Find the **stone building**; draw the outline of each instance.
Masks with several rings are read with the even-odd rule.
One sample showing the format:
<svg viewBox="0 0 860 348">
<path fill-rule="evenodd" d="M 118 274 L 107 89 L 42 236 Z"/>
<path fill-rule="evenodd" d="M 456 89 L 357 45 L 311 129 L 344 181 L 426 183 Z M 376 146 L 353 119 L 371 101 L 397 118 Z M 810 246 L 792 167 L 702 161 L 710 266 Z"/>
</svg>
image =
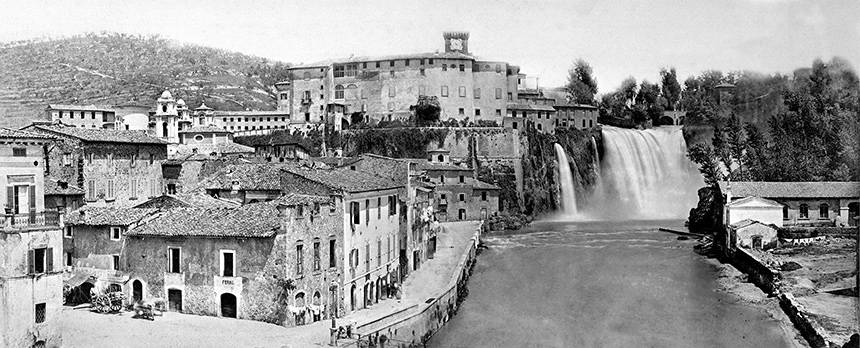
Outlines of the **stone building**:
<svg viewBox="0 0 860 348">
<path fill-rule="evenodd" d="M 860 215 L 860 182 L 720 182 L 720 189 L 726 196 L 728 202 L 752 196 L 768 199 L 782 204 L 783 208 L 782 220 L 784 226 L 857 226 Z"/>
<path fill-rule="evenodd" d="M 784 222 L 783 211 L 784 205 L 775 201 L 754 196 L 750 196 L 735 200 L 726 205 L 726 213 L 724 214 L 728 226 L 746 220 L 751 220 L 760 222 L 766 224 L 772 224 L 781 228 Z"/>
<path fill-rule="evenodd" d="M 44 194 L 45 206 L 47 210 L 70 211 L 74 210 L 84 205 L 84 197 L 85 193 L 83 189 L 66 181 L 68 179 L 59 179 L 52 176 L 45 176 L 45 190 Z"/>
<path fill-rule="evenodd" d="M 254 144 L 254 154 L 258 156 L 275 160 L 289 159 L 296 160 L 309 158 L 309 150 L 299 142 L 290 140 L 286 140 L 284 141 L 279 141 L 262 144 Z"/>
<path fill-rule="evenodd" d="M 49 104 L 45 110 L 47 118 L 53 122 L 58 122 L 75 127 L 83 128 L 106 129 L 112 129 L 117 128 L 117 121 L 116 112 L 112 107 L 91 105 L 76 105 L 54 104 Z"/>
<path fill-rule="evenodd" d="M 334 169 L 312 169 L 304 167 L 283 168 L 282 184 L 285 192 L 332 197 L 336 205 L 340 205 L 343 210 L 339 235 L 343 234 L 343 262 L 344 266 L 343 285 L 345 294 L 344 309 L 345 313 L 369 307 L 391 294 L 389 291 L 391 284 L 399 282 L 398 235 L 402 221 L 401 215 L 403 210 L 399 205 L 398 193 L 402 190 L 403 184 L 372 174 L 344 168 Z"/>
<path fill-rule="evenodd" d="M 85 192 L 84 201 L 90 205 L 132 206 L 148 198 L 159 196 L 163 191 L 161 166 L 167 155 L 167 144 L 163 140 L 146 135 L 144 132 L 109 129 L 93 129 L 77 128 L 54 124 L 33 124 L 25 128 L 31 131 L 52 136 L 58 140 L 50 149 L 46 158 L 47 171 L 51 176 L 68 184 L 82 188 Z"/>
<path fill-rule="evenodd" d="M 556 110 L 556 127 L 570 127 L 578 129 L 586 129 L 591 128 L 597 125 L 598 111 L 597 107 L 589 105 L 568 103 L 566 102 L 556 102 L 553 106 Z"/>
<path fill-rule="evenodd" d="M 206 193 L 214 197 L 235 201 L 243 204 L 270 201 L 280 197 L 285 193 L 281 178 L 283 168 L 289 168 L 297 166 L 291 163 L 243 163 L 241 164 L 230 164 L 221 169 L 209 178 L 204 184 Z M 286 193 L 304 193 L 302 192 L 286 191 Z"/>
<path fill-rule="evenodd" d="M 201 126 L 193 126 L 179 131 L 179 144 L 168 144 L 168 154 L 170 158 L 175 158 L 179 156 L 185 156 L 193 154 L 199 154 L 208 158 L 249 156 L 254 154 L 254 149 L 248 146 L 237 144 L 233 142 L 233 132 L 218 127 L 212 124 Z"/>
<path fill-rule="evenodd" d="M 495 121 L 500 125 L 504 116 L 508 114 L 507 103 L 518 99 L 518 91 L 526 76 L 520 72 L 518 67 L 505 62 L 479 59 L 469 51 L 469 32 L 444 32 L 444 51 L 373 57 L 351 57 L 295 66 L 290 69 L 290 79 L 275 85 L 279 91 L 279 105 L 288 105 L 290 114 L 294 115 L 293 123 L 321 125 L 330 124 L 339 127 L 347 126 L 355 120 L 374 122 L 385 120 L 410 118 L 410 106 L 415 104 L 420 95 L 437 96 L 442 107 L 441 119 L 462 119 Z"/>
<path fill-rule="evenodd" d="M 158 210 L 149 208 L 113 207 L 99 207 L 85 206 L 67 214 L 63 234 L 63 242 L 62 255 L 63 265 L 71 270 L 74 275 L 67 284 L 73 287 L 80 286 L 86 279 L 95 278 L 94 286 L 100 291 L 107 289 L 121 290 L 128 293 L 130 299 L 136 299 L 127 287 L 128 275 L 121 266 L 121 257 L 126 247 L 126 233 L 144 220 L 153 216 Z"/>
<path fill-rule="evenodd" d="M 450 156 L 448 150 L 428 150 L 428 160 L 418 159 L 411 159 L 416 165 L 416 170 L 423 172 L 426 179 L 435 184 L 434 195 L 435 210 L 436 218 L 440 221 L 456 221 L 484 219 L 499 212 L 499 196 L 500 188 L 495 185 L 483 182 L 474 178 L 473 170 L 459 165 L 455 165 L 450 162 Z"/>
<path fill-rule="evenodd" d="M 734 247 L 741 247 L 749 249 L 765 250 L 774 248 L 778 246 L 777 230 L 777 226 L 772 224 L 767 224 L 757 221 L 749 219 L 745 219 L 729 225 L 730 231 L 732 238 L 731 245 Z"/>
<path fill-rule="evenodd" d="M 3 210 L 0 214 L 0 346 L 6 347 L 51 346 L 61 344 L 55 322 L 62 303 L 62 276 L 61 257 L 62 243 L 60 219 L 56 211 L 45 210 L 44 201 L 44 174 L 46 167 L 44 150 L 52 143 L 52 138 L 40 133 L 0 128 L 0 185 L 6 189 L 0 200 Z"/>
</svg>

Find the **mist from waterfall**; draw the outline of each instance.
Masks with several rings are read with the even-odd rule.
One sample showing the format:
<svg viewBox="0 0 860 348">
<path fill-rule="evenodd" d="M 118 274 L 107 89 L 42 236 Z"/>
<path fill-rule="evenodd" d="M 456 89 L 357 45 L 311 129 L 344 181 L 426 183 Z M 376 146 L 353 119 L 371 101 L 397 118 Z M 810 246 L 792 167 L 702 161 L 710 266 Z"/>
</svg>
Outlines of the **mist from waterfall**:
<svg viewBox="0 0 860 348">
<path fill-rule="evenodd" d="M 568 216 L 572 216 L 578 213 L 575 191 L 575 183 L 566 153 L 562 146 L 557 143 L 554 146 L 558 160 L 559 176 L 560 200 L 563 213 Z"/>
<path fill-rule="evenodd" d="M 703 179 L 692 162 L 686 156 L 686 145 L 680 126 L 661 127 L 645 130 L 634 130 L 607 126 L 603 126 L 602 130 L 604 150 L 597 185 L 583 208 L 584 216 L 594 219 L 671 219 L 687 217 L 690 208 L 695 207 L 697 203 L 697 190 L 704 185 Z"/>
</svg>

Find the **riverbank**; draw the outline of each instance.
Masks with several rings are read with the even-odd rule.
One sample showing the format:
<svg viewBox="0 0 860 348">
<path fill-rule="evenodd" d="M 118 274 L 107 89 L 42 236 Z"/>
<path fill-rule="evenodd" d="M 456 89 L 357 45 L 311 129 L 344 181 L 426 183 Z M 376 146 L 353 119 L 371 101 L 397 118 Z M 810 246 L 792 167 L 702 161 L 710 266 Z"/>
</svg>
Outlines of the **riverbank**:
<svg viewBox="0 0 860 348">
<path fill-rule="evenodd" d="M 714 258 L 705 258 L 705 261 L 716 269 L 717 278 L 716 279 L 718 286 L 716 290 L 730 295 L 735 299 L 737 303 L 753 308 L 766 315 L 779 323 L 780 329 L 784 332 L 785 336 L 791 338 L 791 347 L 810 347 L 802 335 L 794 326 L 791 320 L 780 307 L 778 298 L 774 297 L 770 297 L 754 284 L 747 281 L 748 276 L 730 264 L 725 264 Z"/>
</svg>

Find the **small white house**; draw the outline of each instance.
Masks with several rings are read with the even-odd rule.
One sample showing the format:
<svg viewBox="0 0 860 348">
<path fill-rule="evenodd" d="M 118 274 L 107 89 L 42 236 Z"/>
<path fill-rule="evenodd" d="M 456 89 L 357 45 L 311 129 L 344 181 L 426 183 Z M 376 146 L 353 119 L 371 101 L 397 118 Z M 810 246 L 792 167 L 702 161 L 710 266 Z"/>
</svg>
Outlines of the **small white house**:
<svg viewBox="0 0 860 348">
<path fill-rule="evenodd" d="M 747 197 L 733 201 L 727 205 L 726 214 L 727 225 L 732 225 L 747 219 L 757 221 L 766 225 L 772 224 L 778 227 L 783 227 L 783 205 L 775 201 L 755 196 L 749 196 Z"/>
<path fill-rule="evenodd" d="M 777 231 L 777 227 L 772 224 L 766 224 L 748 219 L 746 219 L 730 225 L 732 231 L 733 245 L 749 249 L 768 249 L 776 247 L 778 242 Z"/>
</svg>

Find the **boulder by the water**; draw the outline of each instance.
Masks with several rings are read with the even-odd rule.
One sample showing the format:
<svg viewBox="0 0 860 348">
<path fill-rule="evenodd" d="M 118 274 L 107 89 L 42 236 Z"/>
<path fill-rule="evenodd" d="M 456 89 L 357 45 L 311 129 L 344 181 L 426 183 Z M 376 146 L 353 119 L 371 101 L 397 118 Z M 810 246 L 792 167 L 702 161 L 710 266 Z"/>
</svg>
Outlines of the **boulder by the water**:
<svg viewBox="0 0 860 348">
<path fill-rule="evenodd" d="M 697 207 L 691 209 L 688 221 L 688 227 L 691 233 L 713 233 L 717 231 L 721 228 L 723 204 L 722 199 L 722 194 L 717 186 L 709 186 L 698 189 L 698 195 L 699 199 Z"/>
<path fill-rule="evenodd" d="M 802 268 L 802 266 L 796 262 L 792 261 L 791 261 L 784 263 L 780 266 L 780 270 L 785 272 L 792 271 Z"/>
</svg>

